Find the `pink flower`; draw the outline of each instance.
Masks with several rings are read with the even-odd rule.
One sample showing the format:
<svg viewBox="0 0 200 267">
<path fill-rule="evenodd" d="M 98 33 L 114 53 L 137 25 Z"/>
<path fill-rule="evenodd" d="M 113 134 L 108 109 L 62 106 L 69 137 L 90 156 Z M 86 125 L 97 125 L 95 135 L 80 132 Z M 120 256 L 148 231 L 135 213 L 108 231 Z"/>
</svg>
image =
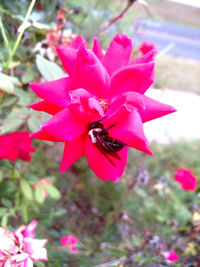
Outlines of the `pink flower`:
<svg viewBox="0 0 200 267">
<path fill-rule="evenodd" d="M 179 257 L 175 252 L 174 250 L 170 250 L 169 252 L 165 252 L 163 253 L 166 260 L 169 260 L 167 261 L 174 263 L 177 259 L 178 261 Z"/>
<path fill-rule="evenodd" d="M 150 52 L 151 51 L 153 51 L 154 55 L 158 53 L 158 52 L 154 43 L 146 41 L 143 41 L 139 48 L 139 49 L 143 55 L 144 55 Z"/>
<path fill-rule="evenodd" d="M 14 161 L 18 158 L 25 161 L 29 161 L 31 160 L 30 153 L 35 152 L 35 148 L 31 147 L 32 138 L 29 137 L 29 132 L 14 132 L 9 134 L 1 136 L 0 137 L 0 160 L 4 159 L 4 158 L 12 160 L 10 161 Z"/>
<path fill-rule="evenodd" d="M 44 178 L 39 180 L 38 180 L 33 187 L 34 187 L 35 191 L 38 187 L 41 187 L 44 193 L 45 198 L 49 197 L 48 196 L 48 191 L 46 187 L 46 185 L 52 185 L 52 182 L 48 179 Z"/>
<path fill-rule="evenodd" d="M 174 175 L 174 179 L 180 183 L 183 190 L 190 191 L 194 191 L 196 189 L 197 185 L 197 179 L 194 175 L 192 170 L 187 170 L 183 168 L 179 168 L 175 174 Z"/>
<path fill-rule="evenodd" d="M 75 236 L 71 235 L 67 236 L 65 236 L 61 237 L 60 242 L 62 246 L 66 246 L 69 250 L 73 251 L 77 251 L 77 248 L 75 246 L 78 242 L 78 240 Z"/>
<path fill-rule="evenodd" d="M 44 247 L 47 242 L 47 239 L 34 239 L 35 231 L 37 224 L 37 220 L 33 220 L 27 227 L 23 225 L 19 228 L 13 233 L 4 228 L 0 228 L 0 261 L 1 267 L 10 267 L 14 266 L 21 267 L 32 267 L 34 261 L 44 261 L 48 260 L 47 253 L 46 249 Z"/>
<path fill-rule="evenodd" d="M 144 94 L 153 82 L 154 66 L 153 58 L 155 53 L 152 51 L 141 57 L 130 61 L 130 57 L 132 50 L 132 42 L 126 34 L 116 35 L 104 55 L 98 39 L 94 39 L 94 45 L 92 50 L 87 48 L 84 40 L 79 36 L 75 39 L 71 46 L 67 47 L 60 46 L 57 50 L 59 56 L 65 69 L 69 76 L 64 78 L 48 82 L 32 83 L 30 85 L 32 89 L 43 101 L 30 106 L 35 110 L 44 111 L 52 115 L 52 118 L 41 126 L 41 130 L 31 136 L 39 139 L 65 143 L 65 147 L 60 170 L 63 172 L 72 164 L 82 156 L 85 155 L 90 166 L 97 176 L 103 180 L 111 180 L 115 182 L 122 176 L 127 160 L 127 147 L 129 146 L 147 153 L 153 154 L 148 146 L 148 141 L 143 131 L 143 123 L 171 113 L 175 111 L 173 107 L 163 104 L 144 95 Z"/>
</svg>

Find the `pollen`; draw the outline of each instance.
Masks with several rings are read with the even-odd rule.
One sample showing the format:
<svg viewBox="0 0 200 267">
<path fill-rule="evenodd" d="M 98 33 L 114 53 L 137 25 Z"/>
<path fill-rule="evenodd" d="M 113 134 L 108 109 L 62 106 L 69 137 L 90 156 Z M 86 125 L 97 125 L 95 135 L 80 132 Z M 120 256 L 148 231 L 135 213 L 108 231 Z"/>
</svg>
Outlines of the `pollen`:
<svg viewBox="0 0 200 267">
<path fill-rule="evenodd" d="M 106 113 L 109 107 L 109 103 L 107 99 L 98 99 L 99 103 L 101 106 L 104 112 Z"/>
</svg>

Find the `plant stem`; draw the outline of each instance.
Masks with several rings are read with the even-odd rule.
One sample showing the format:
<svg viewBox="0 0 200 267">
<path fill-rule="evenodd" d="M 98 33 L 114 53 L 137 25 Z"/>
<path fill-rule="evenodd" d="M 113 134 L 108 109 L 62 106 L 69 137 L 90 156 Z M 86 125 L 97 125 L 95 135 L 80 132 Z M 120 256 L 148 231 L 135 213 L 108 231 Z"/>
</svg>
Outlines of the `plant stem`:
<svg viewBox="0 0 200 267">
<path fill-rule="evenodd" d="M 10 46 L 9 45 L 9 42 L 6 35 L 3 25 L 2 20 L 0 15 L 0 27 L 3 39 L 6 47 Z"/>
<path fill-rule="evenodd" d="M 27 25 L 27 23 L 29 19 L 33 8 L 35 4 L 36 0 L 32 0 L 25 17 L 23 22 L 21 26 L 20 25 L 21 29 L 19 33 L 13 48 L 7 61 L 5 65 L 5 71 L 6 73 L 12 60 L 15 54 L 20 42 Z"/>
<path fill-rule="evenodd" d="M 126 9 L 122 9 L 124 10 L 120 12 L 120 14 L 116 16 L 106 23 L 106 25 L 97 32 L 94 34 L 92 34 L 86 37 L 86 39 L 88 42 L 91 38 L 96 37 L 100 35 L 104 32 L 113 24 L 118 20 L 122 18 L 123 16 L 128 10 L 136 1 L 137 0 L 131 0 L 131 1 L 129 0 L 125 8 Z"/>
</svg>

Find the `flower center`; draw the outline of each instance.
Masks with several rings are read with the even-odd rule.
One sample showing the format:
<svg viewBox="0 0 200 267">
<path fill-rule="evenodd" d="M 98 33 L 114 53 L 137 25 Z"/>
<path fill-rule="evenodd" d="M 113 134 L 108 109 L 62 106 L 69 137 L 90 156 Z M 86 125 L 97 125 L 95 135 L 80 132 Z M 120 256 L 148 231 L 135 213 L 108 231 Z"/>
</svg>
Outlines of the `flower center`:
<svg viewBox="0 0 200 267">
<path fill-rule="evenodd" d="M 98 99 L 99 103 L 101 106 L 104 112 L 105 113 L 106 113 L 109 107 L 109 103 L 107 99 Z"/>
</svg>

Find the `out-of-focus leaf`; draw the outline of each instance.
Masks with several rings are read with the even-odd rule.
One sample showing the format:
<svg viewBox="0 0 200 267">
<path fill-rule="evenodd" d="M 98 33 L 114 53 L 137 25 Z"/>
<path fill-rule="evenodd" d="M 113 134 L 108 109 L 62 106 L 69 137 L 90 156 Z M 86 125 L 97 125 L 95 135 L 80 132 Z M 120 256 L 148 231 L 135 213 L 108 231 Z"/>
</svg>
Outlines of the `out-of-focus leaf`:
<svg viewBox="0 0 200 267">
<path fill-rule="evenodd" d="M 3 205 L 9 208 L 12 207 L 12 201 L 6 198 L 2 198 L 1 201 Z"/>
<path fill-rule="evenodd" d="M 52 196 L 52 198 L 57 200 L 60 199 L 61 195 L 58 189 L 52 185 L 45 185 L 48 192 L 51 198 Z"/>
<path fill-rule="evenodd" d="M 17 98 L 15 96 L 11 95 L 4 95 L 2 102 L 0 106 L 1 106 L 1 108 L 12 106 L 17 100 Z"/>
<path fill-rule="evenodd" d="M 41 125 L 50 118 L 50 115 L 48 114 L 42 113 L 44 114 L 38 114 L 38 112 L 30 109 L 29 111 L 30 117 L 27 122 L 28 127 L 31 132 L 34 132 L 39 130 Z"/>
<path fill-rule="evenodd" d="M 25 106 L 29 106 L 27 105 L 31 104 L 32 100 L 31 98 L 31 94 L 22 90 L 23 89 L 15 88 L 14 93 L 15 91 L 16 96 L 19 98 L 18 105 Z"/>
<path fill-rule="evenodd" d="M 34 265 L 37 267 L 45 267 L 46 265 L 42 262 L 34 262 Z"/>
<path fill-rule="evenodd" d="M 15 108 L 10 112 L 4 121 L 2 126 L 0 127 L 1 133 L 2 134 L 7 134 L 5 133 L 16 131 L 25 121 L 27 115 L 26 113 L 27 109 L 24 108 L 22 109 Z"/>
<path fill-rule="evenodd" d="M 36 64 L 38 68 L 38 69 L 43 77 L 48 81 L 49 81 L 61 78 L 65 76 L 66 76 L 62 70 L 57 64 L 46 59 L 40 55 L 37 55 L 36 60 Z"/>
<path fill-rule="evenodd" d="M 28 68 L 25 72 L 22 77 L 22 81 L 25 85 L 26 84 L 33 80 L 35 75 L 35 72 L 32 70 L 34 69 Z"/>
<path fill-rule="evenodd" d="M 14 85 L 9 76 L 8 76 L 4 74 L 0 73 L 0 86 L 1 90 L 5 92 L 10 94 L 14 94 Z"/>
<path fill-rule="evenodd" d="M 27 122 L 28 127 L 31 132 L 35 132 L 39 130 L 40 129 L 41 121 L 39 118 L 34 117 L 30 117 Z"/>
<path fill-rule="evenodd" d="M 0 89 L 5 92 L 10 94 L 14 94 L 14 87 L 16 86 L 20 86 L 21 84 L 18 78 L 11 76 L 1 73 L 0 74 Z"/>
<path fill-rule="evenodd" d="M 8 213 L 7 213 L 3 215 L 1 222 L 1 226 L 4 228 L 8 227 L 7 226 L 7 223 L 9 215 Z"/>
<path fill-rule="evenodd" d="M 22 192 L 24 196 L 27 200 L 32 201 L 33 199 L 33 194 L 31 186 L 30 186 L 26 180 L 21 180 L 20 183 Z"/>
<path fill-rule="evenodd" d="M 5 214 L 7 213 L 8 209 L 3 207 L 1 208 L 0 209 L 0 217 L 1 217 Z"/>
<path fill-rule="evenodd" d="M 38 186 L 35 191 L 35 198 L 36 200 L 39 204 L 43 204 L 45 200 L 45 196 L 43 188 L 40 186 Z"/>
</svg>

